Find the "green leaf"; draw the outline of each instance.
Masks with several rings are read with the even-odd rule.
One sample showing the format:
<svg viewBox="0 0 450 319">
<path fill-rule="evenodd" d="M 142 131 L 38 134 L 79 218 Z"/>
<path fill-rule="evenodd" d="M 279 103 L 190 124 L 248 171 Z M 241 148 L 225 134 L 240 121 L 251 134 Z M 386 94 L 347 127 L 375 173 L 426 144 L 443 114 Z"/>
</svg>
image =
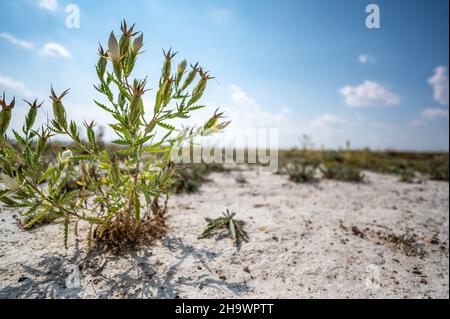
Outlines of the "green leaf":
<svg viewBox="0 0 450 319">
<path fill-rule="evenodd" d="M 175 129 L 175 127 L 165 123 L 161 122 L 158 121 L 157 124 L 161 127 L 171 131 L 174 131 Z"/>
<path fill-rule="evenodd" d="M 49 166 L 47 170 L 41 177 L 38 181 L 38 184 L 41 184 L 43 182 L 55 171 L 56 167 L 52 165 L 50 166 Z"/>
<path fill-rule="evenodd" d="M 88 155 L 78 155 L 71 157 L 71 160 L 81 160 L 79 161 L 86 160 L 95 160 L 96 158 L 96 156 Z"/>
<path fill-rule="evenodd" d="M 125 87 L 111 75 L 110 77 L 111 79 L 116 85 L 122 94 L 130 101 L 133 99 Z"/>
<path fill-rule="evenodd" d="M 152 139 L 154 136 L 155 135 L 151 135 L 140 139 L 136 142 L 136 146 L 141 145 Z"/>
<path fill-rule="evenodd" d="M 24 139 L 14 130 L 13 129 L 13 133 L 16 139 L 21 145 L 26 146 L 27 146 L 27 144 L 25 140 L 26 139 Z"/>
<path fill-rule="evenodd" d="M 33 217 L 30 222 L 29 222 L 23 227 L 28 229 L 30 228 L 36 223 L 45 217 L 48 212 L 50 209 L 51 208 L 47 207 Z"/>
<path fill-rule="evenodd" d="M 117 139 L 118 140 L 113 140 L 112 143 L 118 145 L 124 145 L 122 146 L 130 145 L 131 143 L 125 140 Z"/>
<path fill-rule="evenodd" d="M 99 107 L 108 112 L 113 114 L 116 113 L 115 111 L 109 108 L 103 104 L 100 103 L 94 100 L 94 101 Z"/>
</svg>

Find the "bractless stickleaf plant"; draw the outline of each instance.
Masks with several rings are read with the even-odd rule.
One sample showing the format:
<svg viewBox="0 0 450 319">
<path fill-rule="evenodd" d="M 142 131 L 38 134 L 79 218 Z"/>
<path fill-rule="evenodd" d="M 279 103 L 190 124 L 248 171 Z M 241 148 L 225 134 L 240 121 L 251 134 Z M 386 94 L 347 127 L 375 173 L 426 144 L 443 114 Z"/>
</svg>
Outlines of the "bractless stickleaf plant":
<svg viewBox="0 0 450 319">
<path fill-rule="evenodd" d="M 143 33 L 134 31 L 134 26 L 128 27 L 125 21 L 121 25 L 122 34 L 118 42 L 113 32 L 109 38 L 107 51 L 100 45 L 98 62 L 96 67 L 99 83 L 95 88 L 108 102 L 94 101 L 96 105 L 114 118 L 115 122 L 109 125 L 118 137 L 112 142 L 117 145 L 118 152 L 108 151 L 100 147 L 94 130 L 95 122 L 83 123 L 87 141 L 80 138 L 81 128 L 73 121 L 69 120 L 63 100 L 70 90 L 58 94 L 51 87 L 51 97 L 53 108 L 53 119 L 39 129 L 34 127 L 37 110 L 43 104 L 26 102 L 30 108 L 21 132 L 12 131 L 20 150 L 13 146 L 6 135 L 15 103 L 15 98 L 7 104 L 4 93 L 1 100 L 0 131 L 0 181 L 5 185 L 0 192 L 0 199 L 7 207 L 23 209 L 28 222 L 23 227 L 28 228 L 51 216 L 64 224 L 64 240 L 66 247 L 70 229 L 76 230 L 79 220 L 90 224 L 89 237 L 113 247 L 135 243 L 149 237 L 158 236 L 165 227 L 165 217 L 169 195 L 174 191 L 174 165 L 171 159 L 171 150 L 181 142 L 197 136 L 204 136 L 224 130 L 230 122 L 220 122 L 224 115 L 218 111 L 202 126 L 177 130 L 171 123 L 174 119 L 188 119 L 192 112 L 205 107 L 198 104 L 203 95 L 211 76 L 195 63 L 188 71 L 186 60 L 181 61 L 172 73 L 173 60 L 176 54 L 170 50 L 164 53 L 164 62 L 154 103 L 151 107 L 143 103 L 143 97 L 147 90 L 147 78 L 130 80 L 131 75 L 143 47 Z M 57 156 L 53 163 L 46 164 L 42 157 L 43 151 L 53 136 L 70 138 L 73 146 Z"/>
</svg>

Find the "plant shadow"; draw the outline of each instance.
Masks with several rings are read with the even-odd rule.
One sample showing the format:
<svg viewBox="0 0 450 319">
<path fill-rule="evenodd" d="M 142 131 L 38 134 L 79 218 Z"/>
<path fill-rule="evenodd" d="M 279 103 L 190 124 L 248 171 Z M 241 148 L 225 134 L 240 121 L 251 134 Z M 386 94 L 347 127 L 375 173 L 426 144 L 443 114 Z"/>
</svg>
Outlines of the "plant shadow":
<svg viewBox="0 0 450 319">
<path fill-rule="evenodd" d="M 218 253 L 186 244 L 182 239 L 175 237 L 169 237 L 162 240 L 162 246 L 175 256 L 169 265 L 150 261 L 151 254 L 151 248 L 145 248 L 116 255 L 97 252 L 86 253 L 76 247 L 74 255 L 69 258 L 60 254 L 45 257 L 34 267 L 22 264 L 21 276 L 17 283 L 0 288 L 0 298 L 7 299 L 72 299 L 89 298 L 108 299 L 112 298 L 127 299 L 153 298 L 160 299 L 177 299 L 183 286 L 190 287 L 196 287 L 200 290 L 210 288 L 229 292 L 237 296 L 250 290 L 247 284 L 216 279 L 217 275 L 208 264 L 217 257 Z M 192 276 L 177 276 L 180 269 L 188 258 L 193 258 L 198 267 L 206 270 L 208 274 L 202 274 L 196 278 Z M 68 279 L 73 273 L 74 269 L 68 269 L 68 266 L 75 266 L 80 278 L 79 285 L 69 289 Z"/>
</svg>

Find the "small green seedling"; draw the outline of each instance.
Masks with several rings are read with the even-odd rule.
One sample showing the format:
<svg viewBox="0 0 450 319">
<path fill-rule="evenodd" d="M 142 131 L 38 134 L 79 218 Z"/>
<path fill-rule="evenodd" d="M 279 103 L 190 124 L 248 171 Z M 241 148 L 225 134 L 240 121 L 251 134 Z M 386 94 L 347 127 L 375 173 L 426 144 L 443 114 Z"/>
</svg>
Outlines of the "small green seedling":
<svg viewBox="0 0 450 319">
<path fill-rule="evenodd" d="M 249 238 L 246 232 L 243 228 L 244 222 L 239 220 L 235 220 L 236 212 L 231 212 L 227 209 L 226 213 L 223 213 L 223 216 L 215 219 L 205 218 L 208 223 L 207 227 L 199 237 L 201 239 L 209 237 L 216 232 L 221 230 L 228 229 L 230 237 L 234 240 L 237 245 L 241 241 L 248 241 Z"/>
</svg>

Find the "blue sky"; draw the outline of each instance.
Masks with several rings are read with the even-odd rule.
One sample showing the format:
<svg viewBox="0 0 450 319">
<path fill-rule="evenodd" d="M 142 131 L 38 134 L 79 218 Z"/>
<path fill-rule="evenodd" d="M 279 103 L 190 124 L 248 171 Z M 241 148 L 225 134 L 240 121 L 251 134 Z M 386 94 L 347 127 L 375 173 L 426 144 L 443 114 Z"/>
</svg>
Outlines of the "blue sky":
<svg viewBox="0 0 450 319">
<path fill-rule="evenodd" d="M 151 85 L 156 86 L 162 62 L 162 49 L 172 47 L 190 62 L 198 62 L 218 78 L 210 83 L 205 100 L 210 107 L 193 117 L 192 122 L 204 120 L 216 107 L 222 107 L 233 121 L 233 130 L 248 127 L 274 127 L 280 130 L 280 147 L 297 146 L 303 133 L 311 135 L 315 145 L 332 148 L 343 147 L 348 139 L 353 147 L 390 148 L 409 150 L 448 150 L 449 140 L 448 98 L 449 22 L 447 0 L 424 1 L 396 0 L 383 1 L 341 0 L 280 0 L 216 0 L 141 0 L 125 1 L 1 0 L 0 5 L 0 90 L 21 98 L 46 98 L 45 106 L 40 110 L 40 119 L 44 120 L 51 107 L 48 97 L 50 82 L 59 90 L 71 87 L 71 93 L 66 100 L 69 116 L 79 121 L 93 118 L 103 125 L 111 121 L 91 102 L 97 95 L 92 86 L 96 81 L 95 66 L 98 41 L 105 45 L 111 29 L 118 33 L 121 19 L 137 24 L 137 29 L 144 32 L 145 52 L 138 63 L 136 77 L 149 75 Z M 381 9 L 381 29 L 366 29 L 366 5 L 376 3 Z M 65 7 L 72 3 L 78 5 L 81 13 L 79 29 L 67 29 Z M 26 109 L 25 104 L 18 102 L 13 119 L 13 127 L 19 127 Z M 147 101 L 150 105 L 153 99 L 150 92 Z"/>
</svg>

